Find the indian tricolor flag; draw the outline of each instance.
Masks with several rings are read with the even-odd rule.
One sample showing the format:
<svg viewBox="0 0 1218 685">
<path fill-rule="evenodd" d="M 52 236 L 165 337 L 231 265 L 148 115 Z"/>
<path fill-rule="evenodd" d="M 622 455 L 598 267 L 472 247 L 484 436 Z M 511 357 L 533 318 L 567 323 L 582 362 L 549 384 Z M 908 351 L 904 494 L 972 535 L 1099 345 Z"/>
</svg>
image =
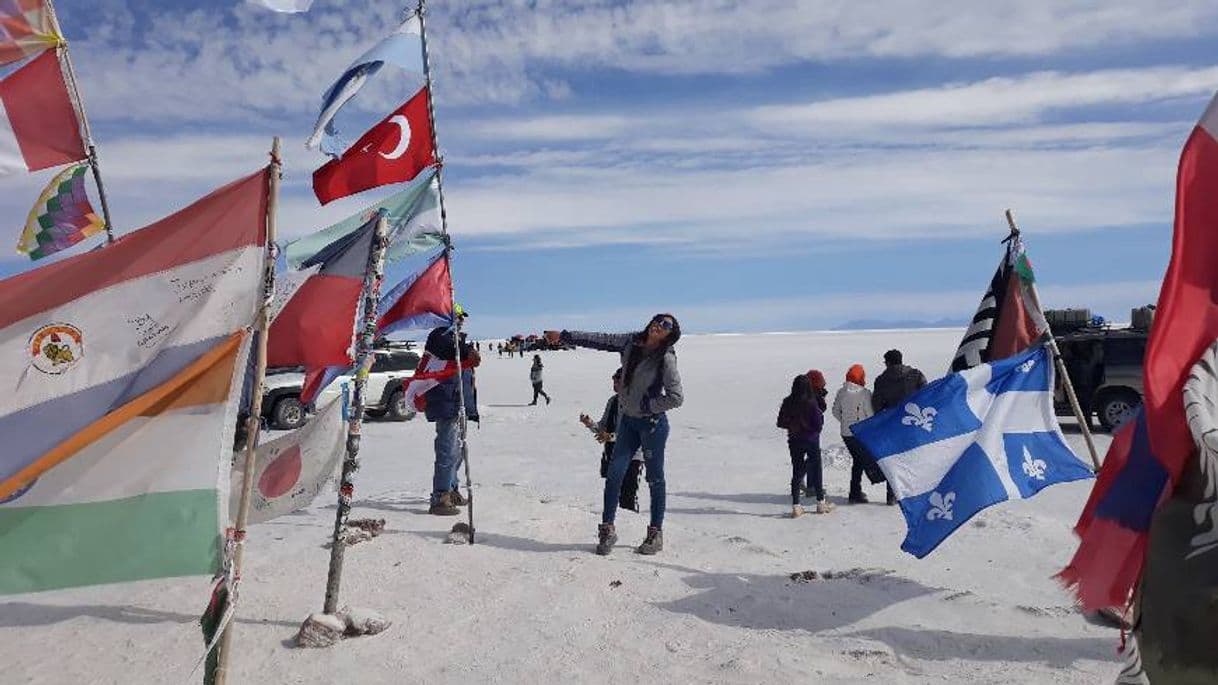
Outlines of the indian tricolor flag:
<svg viewBox="0 0 1218 685">
<path fill-rule="evenodd" d="M 218 190 L 180 212 L 96 250 L 0 281 L 0 549 L 0 595 L 153 578 L 213 573 L 218 568 L 227 501 L 234 423 L 251 328 L 262 291 L 268 176 L 264 170 Z"/>
</svg>

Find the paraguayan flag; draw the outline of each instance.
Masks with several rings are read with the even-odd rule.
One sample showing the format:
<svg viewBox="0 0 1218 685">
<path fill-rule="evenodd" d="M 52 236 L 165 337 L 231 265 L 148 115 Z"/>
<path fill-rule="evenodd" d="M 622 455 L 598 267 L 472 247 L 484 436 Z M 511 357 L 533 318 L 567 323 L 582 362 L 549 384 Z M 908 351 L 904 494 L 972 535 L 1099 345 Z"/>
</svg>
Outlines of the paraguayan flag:
<svg viewBox="0 0 1218 685">
<path fill-rule="evenodd" d="M 947 537 L 985 507 L 1010 499 L 1029 498 L 1048 485 L 1093 477 L 1092 471 L 1068 448 L 1056 418 L 1053 403 L 1054 374 L 1051 355 L 1045 346 L 1039 345 L 1014 356 L 949 375 L 924 387 L 901 404 L 852 426 L 855 437 L 865 445 L 887 477 L 906 519 L 908 530 L 902 549 L 922 559 Z"/>
</svg>

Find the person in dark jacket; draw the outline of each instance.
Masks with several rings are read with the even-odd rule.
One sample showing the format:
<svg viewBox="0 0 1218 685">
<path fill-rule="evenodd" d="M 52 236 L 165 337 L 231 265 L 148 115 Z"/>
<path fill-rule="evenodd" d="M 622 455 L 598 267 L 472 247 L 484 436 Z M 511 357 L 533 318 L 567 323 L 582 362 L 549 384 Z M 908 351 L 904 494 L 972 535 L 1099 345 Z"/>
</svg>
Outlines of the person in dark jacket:
<svg viewBox="0 0 1218 685">
<path fill-rule="evenodd" d="M 619 415 L 618 394 L 621 390 L 622 369 L 618 368 L 612 376 L 614 395 L 610 397 L 606 403 L 605 409 L 600 420 L 595 422 L 586 414 L 580 414 L 580 420 L 594 435 L 603 446 L 602 456 L 600 462 L 600 475 L 603 479 L 608 477 L 610 463 L 615 446 L 615 433 Z M 632 457 L 622 483 L 619 503 L 621 507 L 636 512 L 640 511 L 637 496 L 640 472 L 644 462 L 641 452 L 636 452 Z"/>
<path fill-rule="evenodd" d="M 792 472 L 791 485 L 792 509 L 792 519 L 805 513 L 800 503 L 800 488 L 806 476 L 810 490 L 817 498 L 817 514 L 832 512 L 833 506 L 826 499 L 823 484 L 823 473 L 819 440 L 824 421 L 823 399 L 818 397 L 808 374 L 800 374 L 793 379 L 791 393 L 782 401 L 776 422 L 776 427 L 787 430 Z"/>
<path fill-rule="evenodd" d="M 458 380 L 453 377 L 442 381 L 425 393 L 425 417 L 436 425 L 436 436 L 434 444 L 435 457 L 429 514 L 448 516 L 460 514 L 457 506 L 467 503 L 458 490 L 458 470 L 461 460 Z M 460 338 L 460 347 L 465 416 L 469 420 L 478 421 L 474 370 L 480 363 L 480 355 L 462 334 Z M 429 334 L 425 346 L 425 353 L 444 362 L 456 360 L 455 327 L 438 327 Z"/>
<path fill-rule="evenodd" d="M 540 356 L 535 354 L 533 360 L 530 370 L 530 379 L 533 389 L 533 398 L 530 406 L 536 405 L 539 396 L 544 397 L 547 405 L 551 403 L 551 398 L 543 389 L 543 365 Z"/>
<path fill-rule="evenodd" d="M 674 346 L 680 337 L 680 326 L 672 314 L 656 314 L 643 330 L 633 333 L 614 334 L 567 331 L 546 333 L 547 340 L 619 353 L 622 361 L 623 375 L 621 390 L 618 394 L 620 415 L 617 423 L 616 442 L 604 488 L 602 522 L 598 529 L 597 554 L 608 555 L 617 541 L 614 521 L 620 498 L 621 486 L 633 454 L 641 448 L 644 454 L 647 481 L 650 489 L 650 523 L 645 540 L 635 551 L 642 554 L 656 554 L 663 549 L 662 527 L 666 502 L 666 486 L 664 476 L 664 457 L 669 428 L 666 412 L 682 406 L 683 394 Z"/>
<path fill-rule="evenodd" d="M 884 410 L 900 406 L 906 399 L 927 384 L 926 376 L 918 369 L 904 365 L 901 350 L 891 349 L 884 354 L 885 369 L 874 381 L 872 397 L 873 410 L 877 413 Z M 887 492 L 887 504 L 895 506 L 896 498 L 889 484 Z"/>
</svg>

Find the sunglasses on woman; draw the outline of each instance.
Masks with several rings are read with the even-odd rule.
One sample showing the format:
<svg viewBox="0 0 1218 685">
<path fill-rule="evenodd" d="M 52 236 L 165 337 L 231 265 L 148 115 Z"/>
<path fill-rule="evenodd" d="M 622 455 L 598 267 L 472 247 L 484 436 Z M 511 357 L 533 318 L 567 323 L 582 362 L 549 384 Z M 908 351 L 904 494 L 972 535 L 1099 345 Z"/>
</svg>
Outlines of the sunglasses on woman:
<svg viewBox="0 0 1218 685">
<path fill-rule="evenodd" d="M 666 331 L 672 331 L 674 327 L 674 322 L 670 319 L 655 319 L 650 323 L 657 325 L 662 329 Z"/>
</svg>

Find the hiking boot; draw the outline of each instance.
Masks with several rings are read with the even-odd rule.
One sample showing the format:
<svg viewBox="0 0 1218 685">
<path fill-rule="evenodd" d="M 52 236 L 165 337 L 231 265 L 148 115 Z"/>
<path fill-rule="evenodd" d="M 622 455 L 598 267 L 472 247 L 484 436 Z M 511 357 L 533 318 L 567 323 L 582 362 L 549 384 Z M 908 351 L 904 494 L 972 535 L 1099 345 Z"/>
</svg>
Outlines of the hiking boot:
<svg viewBox="0 0 1218 685">
<path fill-rule="evenodd" d="M 816 510 L 816 514 L 826 514 L 831 512 L 835 508 L 833 504 L 826 500 L 822 499 L 817 501 Z"/>
<path fill-rule="evenodd" d="M 607 524 L 603 523 L 598 526 L 598 543 L 596 547 L 596 553 L 599 555 L 608 555 L 618 540 L 614 524 Z"/>
<path fill-rule="evenodd" d="M 453 505 L 450 495 L 453 493 L 443 493 L 437 501 L 431 504 L 428 512 L 430 515 L 445 516 L 455 516 L 460 514 L 460 510 Z"/>
<path fill-rule="evenodd" d="M 654 555 L 663 550 L 663 538 L 661 529 L 653 526 L 649 526 L 647 535 L 644 541 L 636 550 L 637 553 L 645 555 Z"/>
<path fill-rule="evenodd" d="M 548 406 L 551 402 L 551 398 L 548 396 L 545 397 L 546 403 Z"/>
<path fill-rule="evenodd" d="M 890 489 L 888 489 L 886 497 L 886 501 L 887 505 L 892 506 L 897 503 L 897 499 L 894 492 Z"/>
<path fill-rule="evenodd" d="M 468 503 L 467 499 L 463 497 L 456 488 L 448 493 L 450 497 L 451 504 L 454 506 L 466 506 Z"/>
<path fill-rule="evenodd" d="M 798 518 L 804 514 L 805 512 L 804 508 L 798 504 L 792 505 L 792 510 L 790 514 L 790 518 Z"/>
<path fill-rule="evenodd" d="M 865 504 L 869 503 L 869 499 L 862 491 L 849 493 L 848 502 L 851 504 Z"/>
</svg>

